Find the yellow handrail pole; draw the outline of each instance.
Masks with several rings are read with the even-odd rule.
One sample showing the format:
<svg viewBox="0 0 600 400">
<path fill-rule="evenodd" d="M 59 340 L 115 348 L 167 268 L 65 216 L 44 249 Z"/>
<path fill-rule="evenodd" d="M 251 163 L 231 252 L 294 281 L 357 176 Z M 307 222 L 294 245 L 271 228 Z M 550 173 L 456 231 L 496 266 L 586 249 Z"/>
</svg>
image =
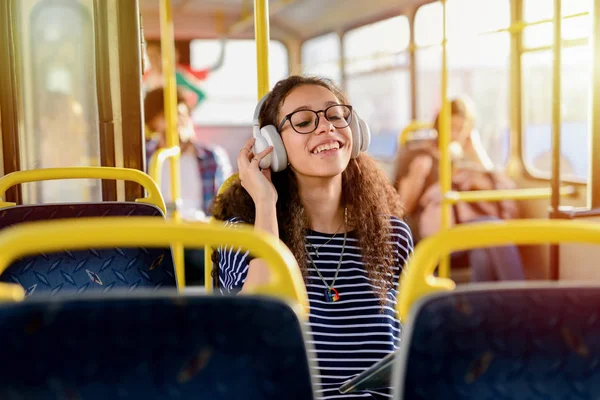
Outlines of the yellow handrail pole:
<svg viewBox="0 0 600 400">
<path fill-rule="evenodd" d="M 439 119 L 440 123 L 438 137 L 438 144 L 440 152 L 439 175 L 442 197 L 441 220 L 441 231 L 449 230 L 451 223 L 451 203 L 445 199 L 446 195 L 451 190 L 451 162 L 449 153 L 450 135 L 450 105 L 448 99 L 448 71 L 447 48 L 447 0 L 441 0 L 443 8 L 443 29 L 442 52 L 442 62 L 441 93 L 442 105 Z M 446 278 L 450 276 L 450 262 L 449 255 L 440 258 L 439 273 L 439 277 Z"/>
<path fill-rule="evenodd" d="M 452 191 L 448 192 L 445 197 L 451 204 L 455 204 L 459 202 L 466 202 L 468 203 L 484 201 L 489 202 L 494 202 L 508 200 L 523 200 L 546 199 L 551 198 L 553 192 L 551 188 L 523 188 L 521 189 L 504 189 L 492 190 L 470 191 L 460 191 L 462 192 Z M 578 193 L 574 186 L 566 186 L 559 189 L 559 196 L 574 196 Z"/>
<path fill-rule="evenodd" d="M 551 185 L 552 190 L 551 203 L 551 213 L 550 218 L 554 218 L 558 215 L 560 203 L 560 156 L 561 146 L 560 142 L 561 138 L 561 68 L 562 64 L 561 60 L 562 40 L 561 26 L 562 22 L 562 13 L 561 0 L 554 0 L 554 32 L 553 51 L 554 57 L 553 61 L 552 114 L 552 152 Z M 559 246 L 555 245 L 550 245 L 550 280 L 559 280 Z"/>
<path fill-rule="evenodd" d="M 260 99 L 269 92 L 270 88 L 269 77 L 269 42 L 270 38 L 269 17 L 269 4 L 267 0 L 254 0 L 254 7 L 255 31 L 257 67 L 258 100 Z"/>
<path fill-rule="evenodd" d="M 161 49 L 163 76 L 165 84 L 164 89 L 164 104 L 166 124 L 166 144 L 168 148 L 179 146 L 179 136 L 177 130 L 177 92 L 175 72 L 174 52 L 174 32 L 171 0 L 160 0 L 160 19 Z M 180 157 L 178 153 L 170 158 L 171 188 L 171 195 L 173 203 L 172 210 L 172 218 L 176 221 L 181 221 L 179 209 L 180 201 Z M 183 268 L 184 260 L 183 247 L 178 243 L 174 243 L 172 246 L 178 286 L 181 291 L 185 286 L 185 277 Z"/>
<path fill-rule="evenodd" d="M 254 0 L 254 7 L 255 40 L 256 46 L 257 78 L 257 96 L 259 100 L 270 91 L 269 73 L 269 42 L 270 38 L 269 27 L 269 5 L 267 0 Z M 213 249 L 209 246 L 205 246 L 205 290 L 210 294 L 213 290 L 212 267 L 212 261 L 211 257 Z M 226 183 L 219 189 L 219 194 L 223 192 L 231 183 L 237 179 L 237 174 L 228 179 Z"/>
</svg>

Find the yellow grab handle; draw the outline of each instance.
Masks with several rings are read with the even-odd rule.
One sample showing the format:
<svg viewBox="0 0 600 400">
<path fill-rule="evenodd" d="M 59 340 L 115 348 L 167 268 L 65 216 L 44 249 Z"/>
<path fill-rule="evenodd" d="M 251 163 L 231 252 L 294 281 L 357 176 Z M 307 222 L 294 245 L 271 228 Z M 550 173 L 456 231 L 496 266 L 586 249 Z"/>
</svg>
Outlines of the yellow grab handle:
<svg viewBox="0 0 600 400">
<path fill-rule="evenodd" d="M 205 223 L 181 222 L 150 217 L 127 218 L 123 217 L 108 217 L 104 218 L 86 218 L 71 220 L 32 222 L 16 225 L 3 230 L 0 234 L 0 275 L 15 260 L 24 256 L 44 252 L 93 248 L 122 247 L 163 247 L 176 243 L 193 249 L 204 245 L 217 246 L 225 245 L 248 250 L 252 256 L 265 260 L 270 270 L 270 283 L 259 286 L 245 293 L 271 295 L 290 301 L 302 317 L 307 318 L 309 307 L 308 298 L 302 275 L 293 254 L 277 237 L 264 233 L 258 233 L 251 227 L 240 225 L 233 229 L 224 227 L 217 223 L 209 224 Z"/>
<path fill-rule="evenodd" d="M 165 148 L 157 150 L 152 156 L 150 160 L 148 169 L 149 175 L 156 183 L 159 188 L 161 186 L 162 174 L 162 169 L 165 161 L 171 158 L 179 156 L 181 151 L 179 146 L 175 146 L 170 148 Z"/>
<path fill-rule="evenodd" d="M 412 133 L 420 130 L 429 129 L 433 129 L 433 124 L 425 122 L 413 121 L 407 126 L 403 130 L 400 134 L 398 139 L 399 141 L 399 146 L 403 146 L 409 141 L 409 137 Z M 433 138 L 438 137 L 437 136 L 431 137 Z"/>
<path fill-rule="evenodd" d="M 477 222 L 459 225 L 422 240 L 416 247 L 413 255 L 409 261 L 404 275 L 401 279 L 401 284 L 397 308 L 398 315 L 403 321 L 407 318 L 411 307 L 414 302 L 423 296 L 438 291 L 452 291 L 455 287 L 455 283 L 451 279 L 434 277 L 433 273 L 441 257 L 456 251 L 513 244 L 520 245 L 529 245 L 565 242 L 570 243 L 577 243 L 600 244 L 600 224 L 586 221 L 544 220 L 525 219 L 521 220 Z"/>
<path fill-rule="evenodd" d="M 121 180 L 134 182 L 139 184 L 145 188 L 147 192 L 147 197 L 135 201 L 152 204 L 158 207 L 166 214 L 166 208 L 164 200 L 156 183 L 146 174 L 140 171 L 134 169 L 111 167 L 65 167 L 63 168 L 52 168 L 20 171 L 9 173 L 0 179 L 0 208 L 14 206 L 16 203 L 5 202 L 4 199 L 5 194 L 8 189 L 18 184 L 49 180 L 74 179 L 104 179 Z"/>
</svg>

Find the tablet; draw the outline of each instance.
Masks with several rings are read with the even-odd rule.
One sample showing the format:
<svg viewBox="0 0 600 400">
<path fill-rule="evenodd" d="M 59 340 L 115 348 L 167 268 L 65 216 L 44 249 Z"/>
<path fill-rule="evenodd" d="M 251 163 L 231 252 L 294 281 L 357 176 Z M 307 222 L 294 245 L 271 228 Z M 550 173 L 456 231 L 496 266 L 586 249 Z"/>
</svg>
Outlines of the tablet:
<svg viewBox="0 0 600 400">
<path fill-rule="evenodd" d="M 344 394 L 362 390 L 370 390 L 385 387 L 390 387 L 392 384 L 392 376 L 394 361 L 397 353 L 395 352 L 389 354 L 381 360 L 352 379 L 345 382 L 339 389 L 340 392 Z"/>
</svg>

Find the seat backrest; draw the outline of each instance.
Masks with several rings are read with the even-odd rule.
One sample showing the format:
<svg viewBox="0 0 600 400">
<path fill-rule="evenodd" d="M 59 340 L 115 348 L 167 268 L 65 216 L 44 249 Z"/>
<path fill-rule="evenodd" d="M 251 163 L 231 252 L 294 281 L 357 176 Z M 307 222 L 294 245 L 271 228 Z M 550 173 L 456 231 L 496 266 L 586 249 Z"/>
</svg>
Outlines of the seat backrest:
<svg viewBox="0 0 600 400">
<path fill-rule="evenodd" d="M 0 398 L 33 398 L 38 399 L 75 398 L 88 400 L 121 398 L 144 399 L 243 399 L 248 400 L 313 399 L 314 395 L 303 329 L 298 317 L 288 305 L 276 299 L 253 296 L 192 296 L 136 293 L 129 295 L 84 296 L 52 298 L 48 300 L 30 299 L 20 303 L 0 304 L 0 336 L 3 340 L 0 355 L 6 362 L 0 366 Z"/>
<path fill-rule="evenodd" d="M 415 304 L 406 323 L 394 373 L 396 399 L 447 399 L 511 398 L 516 399 L 542 398 L 546 399 L 593 398 L 600 396 L 600 382 L 597 378 L 600 355 L 600 287 L 558 285 L 554 284 L 507 284 L 480 285 L 425 297 Z"/>
<path fill-rule="evenodd" d="M 22 205 L 0 209 L 0 229 L 4 229 L 10 226 L 20 223 L 38 221 L 77 218 L 117 216 L 159 216 L 164 217 L 162 211 L 157 207 L 151 204 L 136 202 L 101 202 L 97 203 L 72 203 L 50 204 Z"/>
<path fill-rule="evenodd" d="M 27 295 L 52 295 L 66 291 L 73 291 L 79 294 L 95 290 L 106 292 L 124 287 L 129 290 L 168 287 L 176 287 L 172 252 L 170 248 L 114 248 L 44 254 L 39 254 L 19 259 L 8 267 L 0 276 L 0 282 L 18 283 L 26 289 Z M 156 206 L 144 203 L 132 202 L 104 202 L 100 203 L 50 204 L 15 206 L 0 210 L 0 230 L 16 224 L 36 221 L 94 217 L 127 216 L 149 216 L 164 217 L 162 211 Z"/>
</svg>

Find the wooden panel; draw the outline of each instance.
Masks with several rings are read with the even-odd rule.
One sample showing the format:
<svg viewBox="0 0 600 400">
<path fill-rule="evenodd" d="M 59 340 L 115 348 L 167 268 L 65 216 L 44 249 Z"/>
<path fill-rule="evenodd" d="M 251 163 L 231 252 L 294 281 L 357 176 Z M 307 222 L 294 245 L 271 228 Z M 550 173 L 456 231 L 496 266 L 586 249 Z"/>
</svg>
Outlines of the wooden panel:
<svg viewBox="0 0 600 400">
<path fill-rule="evenodd" d="M 113 167 L 116 166 L 115 153 L 115 137 L 113 109 L 110 86 L 110 72 L 108 20 L 107 2 L 104 0 L 95 0 L 94 5 L 96 68 L 96 80 L 97 92 L 101 166 Z M 117 201 L 117 186 L 115 181 L 102 180 L 102 193 L 103 201 Z"/>
<path fill-rule="evenodd" d="M 13 28 L 16 22 L 11 16 L 15 18 L 17 14 L 14 9 L 17 3 L 10 1 L 0 1 L 0 105 L 2 139 L 2 147 L 4 166 L 4 174 L 20 170 L 20 155 L 18 137 L 19 118 L 18 113 L 18 98 L 19 100 L 17 73 L 17 54 L 14 53 L 14 49 L 19 47 L 13 34 Z M 22 199 L 20 186 L 11 188 L 7 192 L 5 200 L 20 203 Z"/>
<path fill-rule="evenodd" d="M 137 0 L 119 0 L 117 4 L 119 48 L 120 97 L 121 101 L 122 125 L 124 167 L 145 171 L 145 152 L 143 132 L 143 117 L 141 81 L 142 72 L 141 57 L 141 36 L 138 4 Z M 132 201 L 143 196 L 143 188 L 138 184 L 127 182 L 125 188 L 125 196 L 127 201 Z"/>
</svg>

